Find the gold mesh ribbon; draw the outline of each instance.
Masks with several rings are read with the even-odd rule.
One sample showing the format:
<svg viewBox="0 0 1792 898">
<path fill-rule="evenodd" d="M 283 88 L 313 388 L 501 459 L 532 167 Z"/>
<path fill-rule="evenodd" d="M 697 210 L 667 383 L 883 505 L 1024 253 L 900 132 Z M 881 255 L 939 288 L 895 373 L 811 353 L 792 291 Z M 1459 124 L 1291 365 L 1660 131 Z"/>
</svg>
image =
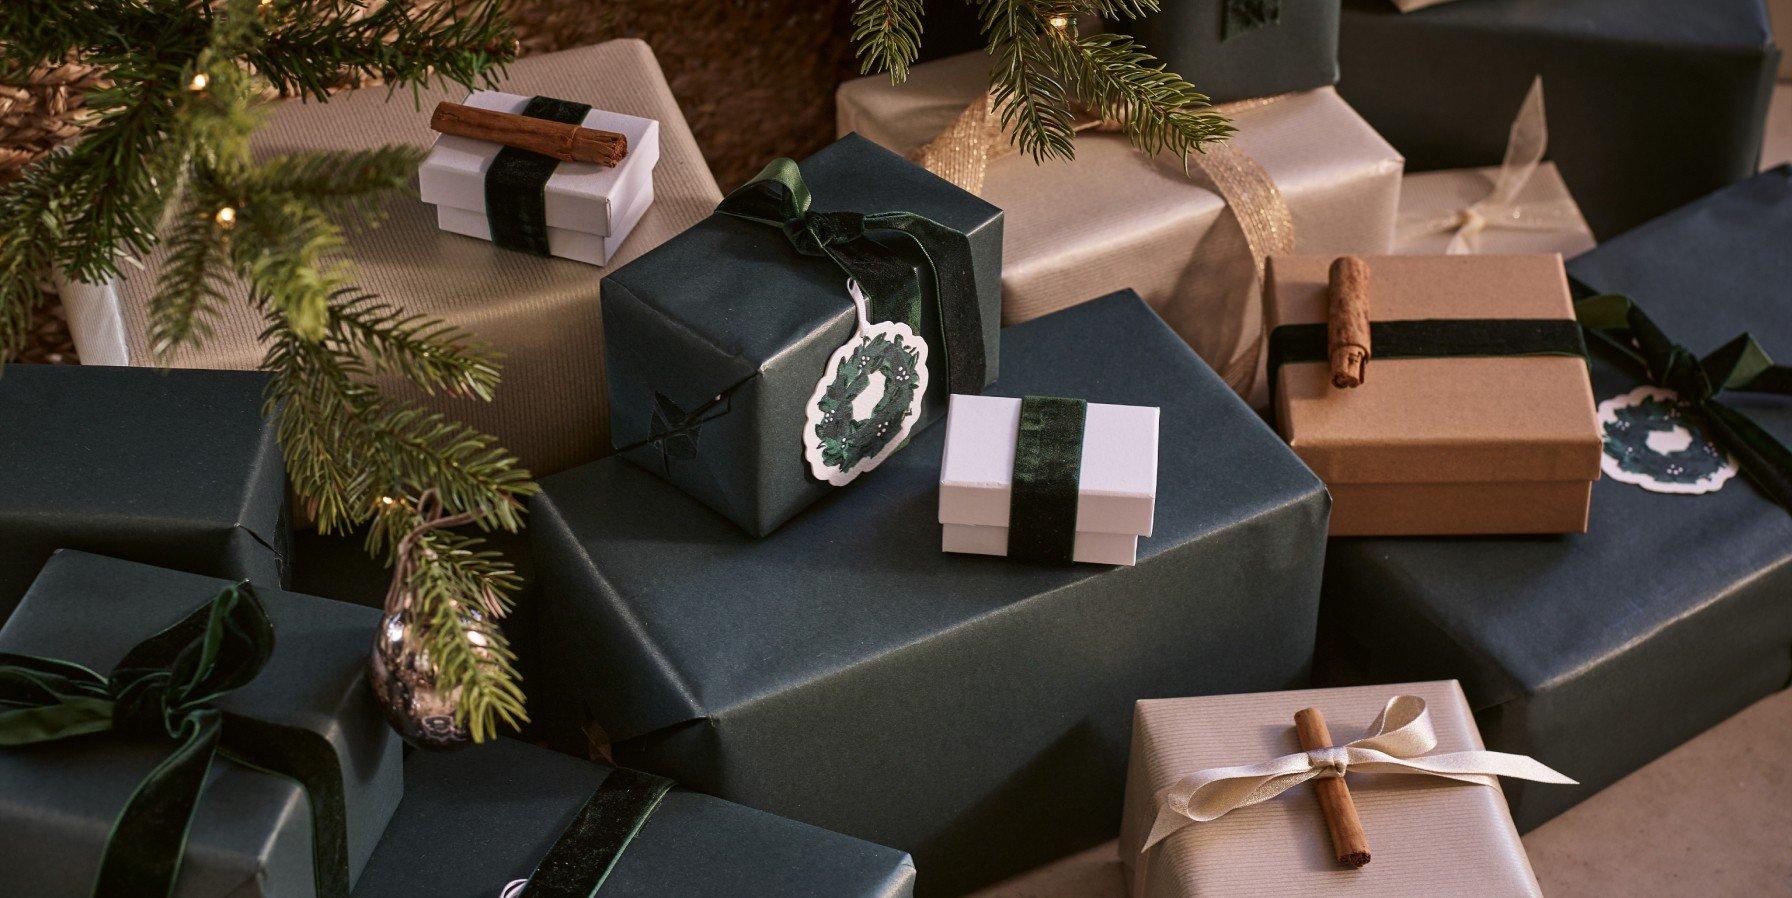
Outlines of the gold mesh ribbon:
<svg viewBox="0 0 1792 898">
<path fill-rule="evenodd" d="M 1261 280 L 1267 256 L 1292 252 L 1294 245 L 1293 219 L 1285 198 L 1264 166 L 1229 142 L 1215 142 L 1187 158 L 1190 169 L 1204 174 L 1233 213 L 1244 236 L 1257 278 Z M 1010 135 L 1002 126 L 992 92 L 988 92 L 967 106 L 945 130 L 910 155 L 911 159 L 933 173 L 974 194 L 981 194 L 989 162 L 1017 152 Z M 1246 394 L 1253 384 L 1263 339 L 1260 328 L 1257 338 L 1218 368 L 1222 377 L 1237 393 Z M 1113 133 L 1124 129 L 1121 121 L 1085 116 L 1074 125 L 1077 132 Z M 1214 110 L 1226 115 L 1271 105 L 1286 94 L 1219 105 Z"/>
</svg>

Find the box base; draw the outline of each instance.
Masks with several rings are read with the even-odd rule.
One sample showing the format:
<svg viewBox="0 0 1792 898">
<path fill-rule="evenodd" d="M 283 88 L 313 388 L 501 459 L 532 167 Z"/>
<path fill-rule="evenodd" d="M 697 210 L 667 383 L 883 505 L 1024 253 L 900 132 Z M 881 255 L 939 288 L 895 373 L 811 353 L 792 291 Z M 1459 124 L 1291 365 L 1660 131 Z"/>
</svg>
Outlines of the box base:
<svg viewBox="0 0 1792 898">
<path fill-rule="evenodd" d="M 1509 482 L 1393 484 L 1327 484 L 1333 498 L 1330 536 L 1398 536 L 1586 533 L 1592 481 L 1565 481 L 1561 482 Z"/>
<path fill-rule="evenodd" d="M 1076 562 L 1130 566 L 1136 564 L 1138 536 L 1130 534 L 1119 534 L 1079 531 L 1075 537 L 1072 560 Z M 942 523 L 942 549 L 947 552 L 1001 556 L 1007 556 L 1008 528 L 994 526 Z"/>
<path fill-rule="evenodd" d="M 635 204 L 618 220 L 612 234 L 603 235 L 555 227 L 547 227 L 549 254 L 601 267 L 608 264 L 653 202 L 653 192 L 650 184 L 635 200 Z M 441 230 L 488 241 L 492 239 L 489 219 L 480 212 L 444 205 L 436 205 L 438 226 Z"/>
</svg>

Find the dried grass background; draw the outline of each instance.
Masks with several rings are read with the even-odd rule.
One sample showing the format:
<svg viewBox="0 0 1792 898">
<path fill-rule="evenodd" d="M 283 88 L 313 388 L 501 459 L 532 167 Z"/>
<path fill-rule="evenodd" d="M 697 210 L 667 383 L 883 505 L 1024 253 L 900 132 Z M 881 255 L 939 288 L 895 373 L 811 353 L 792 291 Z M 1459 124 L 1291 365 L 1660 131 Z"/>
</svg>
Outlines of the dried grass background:
<svg viewBox="0 0 1792 898">
<path fill-rule="evenodd" d="M 623 37 L 641 38 L 651 45 L 718 183 L 726 190 L 746 180 L 773 156 L 802 156 L 830 142 L 834 129 L 833 91 L 840 81 L 857 73 L 848 39 L 851 0 L 510 0 L 509 8 L 524 54 L 547 52 Z M 73 62 L 37 71 L 26 85 L 0 85 L 0 180 L 79 131 L 81 95 L 104 74 Z M 27 362 L 72 363 L 77 359 L 59 303 L 51 301 L 40 316 L 36 337 L 20 359 Z"/>
</svg>

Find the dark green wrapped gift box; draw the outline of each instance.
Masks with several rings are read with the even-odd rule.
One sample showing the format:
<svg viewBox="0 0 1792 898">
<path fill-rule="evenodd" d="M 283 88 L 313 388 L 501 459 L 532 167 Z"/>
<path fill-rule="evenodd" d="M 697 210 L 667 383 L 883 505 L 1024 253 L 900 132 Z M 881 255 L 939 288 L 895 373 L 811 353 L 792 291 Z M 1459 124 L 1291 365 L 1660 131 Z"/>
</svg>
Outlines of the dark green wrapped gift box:
<svg viewBox="0 0 1792 898">
<path fill-rule="evenodd" d="M 942 552 L 937 500 L 944 428 L 923 433 L 864 482 L 827 498 L 773 534 L 758 541 L 638 467 L 611 458 L 546 478 L 532 511 L 543 678 L 534 688 L 540 713 L 601 730 L 620 763 L 672 777 L 693 789 L 912 853 L 923 895 L 956 894 L 1112 837 L 1118 828 L 1133 701 L 1141 698 L 1282 689 L 1307 682 L 1329 505 L 1321 485 L 1264 423 L 1135 295 L 1126 291 L 1003 330 L 1003 375 L 989 392 L 1007 396 L 1053 395 L 1162 409 L 1154 533 L 1140 542 L 1137 566 L 1048 565 Z"/>
<path fill-rule="evenodd" d="M 1778 59 L 1762 0 L 1460 0 L 1401 14 L 1389 0 L 1345 0 L 1341 30 L 1342 96 L 1406 157 L 1408 172 L 1496 165 L 1502 161 L 1512 122 L 1535 76 L 1543 76 L 1549 120 L 1549 152 L 1594 233 L 1603 240 L 1752 174 L 1758 164 L 1765 119 Z"/>
<path fill-rule="evenodd" d="M 365 898 L 497 898 L 509 882 L 529 877 L 584 804 L 616 772 L 609 768 L 506 739 L 452 753 L 413 753 L 406 763 L 405 796 L 354 893 Z M 674 787 L 648 814 L 603 881 L 596 898 L 906 898 L 911 895 L 916 869 L 904 853 Z"/>
<path fill-rule="evenodd" d="M 0 622 L 4 620 L 54 550 L 72 548 L 230 579 L 249 579 L 262 586 L 281 586 L 284 580 L 289 533 L 285 473 L 274 426 L 260 416 L 266 377 L 254 372 L 160 371 L 120 367 L 9 365 L 0 374 Z"/>
<path fill-rule="evenodd" d="M 1339 81 L 1339 0 L 1161 0 L 1161 9 L 1136 20 L 1125 19 L 1108 24 L 1136 35 L 1147 51 L 1219 104 L 1329 86 Z"/>
<path fill-rule="evenodd" d="M 1792 659 L 1792 517 L 1741 475 L 1704 496 L 1659 494 L 1607 477 L 1594 485 L 1589 533 L 1556 538 L 1336 539 L 1329 548 L 1324 603 L 1327 629 L 1341 633 L 1378 681 L 1455 677 L 1461 680 L 1489 749 L 1526 753 L 1580 781 L 1577 787 L 1534 788 L 1507 782 L 1514 818 L 1524 830 L 1536 826 L 1760 698 L 1787 685 Z M 1792 357 L 1792 252 L 1792 168 L 1780 167 L 1641 227 L 1568 264 L 1569 274 L 1590 291 L 1628 293 L 1671 338 L 1702 355 L 1750 331 L 1769 353 Z M 1792 398 L 1725 391 L 1719 398 L 1784 441 L 1792 440 Z M 1597 401 L 1628 393 L 1640 382 L 1595 348 L 1591 374 Z"/>
<path fill-rule="evenodd" d="M 377 611 L 269 588 L 255 590 L 273 626 L 273 649 L 258 676 L 211 703 L 224 712 L 313 731 L 331 742 L 340 765 L 349 877 L 359 874 L 402 796 L 402 743 L 387 726 L 363 682 L 366 660 L 379 618 Z M 4 858 L 4 894 L 59 896 L 90 894 L 109 832 L 141 780 L 178 745 L 175 741 L 107 731 L 25 746 L 0 746 L 0 858 Z M 0 653 L 40 656 L 80 664 L 106 676 L 129 650 L 218 595 L 231 582 L 74 551 L 60 551 L 52 558 L 0 633 Z M 312 814 L 304 792 L 295 782 L 219 757 L 212 759 L 188 834 L 172 898 L 311 898 L 314 893 Z M 233 720 L 224 720 L 224 746 L 231 747 Z"/>
<path fill-rule="evenodd" d="M 719 212 L 605 277 L 601 293 L 613 441 L 625 457 L 664 477 L 755 535 L 763 535 L 835 488 L 813 476 L 805 459 L 805 409 L 833 353 L 853 336 L 857 321 L 844 270 L 828 258 L 798 252 L 792 240 L 831 239 L 830 251 L 862 253 L 864 241 L 890 248 L 924 285 L 918 334 L 929 343 L 929 377 L 917 431 L 942 415 L 949 390 L 938 303 L 914 246 L 880 228 L 859 241 L 844 240 L 853 225 L 825 213 L 913 213 L 968 237 L 975 300 L 964 294 L 982 328 L 965 342 L 980 345 L 986 375 L 973 388 L 982 388 L 997 373 L 1003 219 L 999 209 L 853 133 L 802 161 L 801 172 L 813 197 L 812 213 L 784 228 Z M 796 234 L 795 224 L 819 224 L 811 234 Z"/>
</svg>

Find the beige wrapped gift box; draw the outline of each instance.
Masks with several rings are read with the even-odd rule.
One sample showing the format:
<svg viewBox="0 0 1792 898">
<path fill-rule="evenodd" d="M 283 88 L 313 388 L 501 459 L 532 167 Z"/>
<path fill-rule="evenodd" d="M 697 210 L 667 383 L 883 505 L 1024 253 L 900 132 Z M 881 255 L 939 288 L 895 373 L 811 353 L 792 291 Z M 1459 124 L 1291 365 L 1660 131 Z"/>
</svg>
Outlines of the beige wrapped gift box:
<svg viewBox="0 0 1792 898">
<path fill-rule="evenodd" d="M 548 474 L 609 453 L 607 394 L 603 380 L 598 276 L 588 264 L 523 254 L 438 229 L 436 209 L 412 197 L 396 196 L 388 204 L 389 217 L 371 232 L 350 234 L 345 255 L 355 264 L 354 283 L 416 314 L 434 317 L 469 331 L 503 356 L 503 381 L 491 403 L 437 397 L 424 400 L 429 405 L 496 436 L 536 475 Z M 711 213 L 721 195 L 649 47 L 639 40 L 617 40 L 587 48 L 527 58 L 512 64 L 499 89 L 517 94 L 554 96 L 660 122 L 661 159 L 653 174 L 654 202 L 610 262 L 620 266 Z M 280 106 L 254 142 L 258 153 L 363 148 L 389 143 L 430 144 L 429 112 L 439 100 L 460 101 L 467 91 L 454 86 L 424 90 L 417 104 L 403 91 L 391 96 L 381 87 L 339 95 L 325 104 L 289 102 Z M 147 310 L 159 272 L 159 256 L 150 257 L 147 270 L 130 270 L 123 279 L 103 285 L 59 284 L 79 355 L 85 364 L 155 365 L 147 344 Z M 255 369 L 263 355 L 258 336 L 265 325 L 248 303 L 243 285 L 232 282 L 224 291 L 229 300 L 203 348 L 180 350 L 168 362 L 177 368 Z"/>
<path fill-rule="evenodd" d="M 1313 785 L 1305 781 L 1266 801 L 1234 809 L 1213 820 L 1189 823 L 1142 854 L 1141 850 L 1159 815 L 1158 794 L 1191 774 L 1213 768 L 1259 764 L 1300 751 L 1292 718 L 1299 709 L 1316 707 L 1326 716 L 1334 742 L 1342 745 L 1364 735 L 1394 695 L 1422 698 L 1436 737 L 1436 747 L 1423 755 L 1483 750 L 1483 744 L 1460 686 L 1452 681 L 1141 701 L 1137 703 L 1119 852 L 1133 898 L 1192 898 L 1196 896 L 1456 896 L 1537 896 L 1542 895 L 1499 786 L 1430 776 L 1351 770 L 1345 778 L 1374 860 L 1358 870 L 1339 864 Z M 1523 762 L 1503 762 L 1524 770 Z"/>
<path fill-rule="evenodd" d="M 1394 252 L 1398 254 L 1441 254 L 1447 252 L 1460 234 L 1465 252 L 1481 254 L 1527 254 L 1556 253 L 1570 259 L 1594 248 L 1596 241 L 1553 162 L 1540 163 L 1508 209 L 1510 217 L 1491 216 L 1479 223 L 1467 214 L 1490 196 L 1500 172 L 1498 167 L 1436 171 L 1407 175 L 1403 182 Z"/>
<path fill-rule="evenodd" d="M 1003 324 L 1018 323 L 1123 288 L 1135 289 L 1202 357 L 1222 371 L 1257 340 L 1261 327 L 1252 261 L 1237 220 L 1213 187 L 1197 171 L 1191 179 L 1175 157 L 1146 158 L 1119 135 L 1086 133 L 1076 139 L 1076 159 L 1035 165 L 1029 156 L 1013 154 L 989 161 L 982 196 L 1005 211 Z M 1328 87 L 1235 113 L 1234 145 L 1260 163 L 1279 187 L 1291 211 L 1297 252 L 1378 253 L 1391 245 L 1404 160 Z M 881 74 L 843 83 L 837 94 L 837 131 L 857 132 L 900 153 L 910 154 L 941 132 L 988 87 L 988 56 L 976 52 L 915 66 L 905 84 L 894 86 Z"/>
</svg>

